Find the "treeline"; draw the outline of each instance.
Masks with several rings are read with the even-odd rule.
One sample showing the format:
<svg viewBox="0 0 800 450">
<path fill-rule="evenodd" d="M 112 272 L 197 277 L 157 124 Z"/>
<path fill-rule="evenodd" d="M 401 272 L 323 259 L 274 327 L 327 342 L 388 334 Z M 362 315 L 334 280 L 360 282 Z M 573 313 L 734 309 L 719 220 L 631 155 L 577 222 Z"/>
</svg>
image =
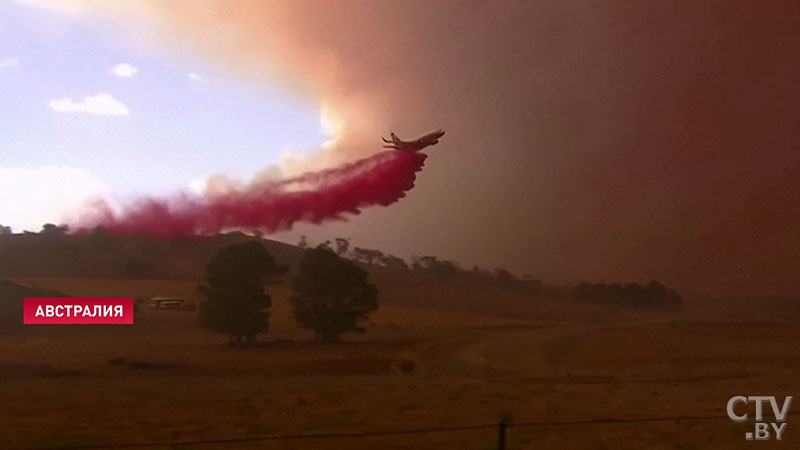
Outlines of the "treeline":
<svg viewBox="0 0 800 450">
<path fill-rule="evenodd" d="M 336 238 L 332 241 L 328 240 L 319 244 L 317 248 L 324 248 L 329 249 L 341 257 L 366 265 L 382 267 L 401 272 L 407 272 L 430 278 L 443 280 L 458 277 L 476 278 L 495 283 L 504 289 L 532 295 L 544 294 L 544 285 L 542 281 L 529 275 L 517 276 L 508 270 L 501 268 L 490 270 L 475 266 L 470 270 L 463 269 L 457 262 L 441 259 L 435 256 L 412 256 L 410 265 L 401 257 L 390 254 L 386 254 L 379 250 L 360 247 L 351 246 L 351 239 Z M 306 236 L 302 236 L 297 246 L 301 248 L 308 248 L 309 244 Z"/>
<path fill-rule="evenodd" d="M 485 280 L 503 289 L 521 294 L 562 298 L 601 304 L 653 308 L 680 308 L 684 302 L 682 296 L 675 290 L 655 281 L 646 284 L 634 283 L 592 283 L 584 282 L 568 288 L 548 287 L 540 280 L 529 275 L 517 276 L 510 271 L 502 268 L 490 270 L 475 266 L 470 270 L 462 269 L 457 262 L 441 259 L 435 256 L 413 256 L 409 265 L 402 258 L 376 250 L 358 247 L 351 247 L 349 239 L 337 238 L 333 241 L 324 241 L 320 246 L 335 251 L 337 255 L 363 264 L 384 267 L 400 271 L 405 271 L 425 277 L 444 280 L 459 277 L 466 277 Z M 304 235 L 301 239 L 299 246 L 305 248 L 308 244 Z"/>
<path fill-rule="evenodd" d="M 656 281 L 647 284 L 631 283 L 624 284 L 618 283 L 581 283 L 575 286 L 571 295 L 577 300 L 610 305 L 664 308 L 680 308 L 683 303 L 683 298 L 678 292 Z"/>
<path fill-rule="evenodd" d="M 6 244 L 4 248 L 8 254 L 10 250 L 22 251 L 30 256 L 38 249 L 43 250 L 51 261 L 40 261 L 34 265 L 40 268 L 51 267 L 54 259 L 61 259 L 71 266 L 79 265 L 79 260 L 100 256 L 106 259 L 113 254 L 114 263 L 92 261 L 93 265 L 102 266 L 104 274 L 121 276 L 131 278 L 157 278 L 159 275 L 153 262 L 133 252 L 125 252 L 122 243 L 123 239 L 112 236 L 101 226 L 81 235 L 72 236 L 68 226 L 45 223 L 39 232 L 25 231 L 18 236 L 26 240 Z M 0 254 L 0 272 L 12 273 L 20 266 L 18 257 Z M 0 225 L 0 236 L 13 234 L 10 227 Z M 125 253 L 133 253 L 126 256 Z"/>
<path fill-rule="evenodd" d="M 325 241 L 319 245 L 324 248 L 329 248 L 341 257 L 363 264 L 383 267 L 399 271 L 403 271 L 429 278 L 443 280 L 461 277 L 486 280 L 503 289 L 521 294 L 562 298 L 601 304 L 653 308 L 680 308 L 683 303 L 683 298 L 677 291 L 657 281 L 645 284 L 635 283 L 592 283 L 584 282 L 568 288 L 548 287 L 540 280 L 529 275 L 518 276 L 506 269 L 498 268 L 491 270 L 475 266 L 470 270 L 465 270 L 456 262 L 439 258 L 435 256 L 413 256 L 409 265 L 402 258 L 373 249 L 352 246 L 349 239 L 337 238 L 332 241 Z M 306 238 L 302 237 L 299 246 L 305 248 L 308 244 Z"/>
<path fill-rule="evenodd" d="M 45 223 L 39 233 L 26 230 L 23 231 L 23 234 L 31 235 L 32 234 L 39 234 L 47 236 L 61 236 L 66 235 L 69 229 L 67 225 L 57 225 L 50 223 Z M 0 235 L 9 235 L 14 233 L 11 227 L 0 224 Z"/>
<path fill-rule="evenodd" d="M 316 248 L 323 248 L 331 250 L 340 257 L 352 260 L 364 264 L 380 266 L 403 271 L 409 270 L 408 264 L 401 258 L 391 254 L 385 254 L 379 250 L 356 247 L 351 247 L 351 240 L 344 238 L 336 238 L 332 241 L 328 240 L 319 244 Z M 302 236 L 297 246 L 302 249 L 308 248 L 309 246 L 306 236 Z"/>
<path fill-rule="evenodd" d="M 169 279 L 178 280 L 195 279 L 202 274 L 203 265 L 218 251 L 228 244 L 255 240 L 254 236 L 240 232 L 232 232 L 211 236 L 189 236 L 181 238 L 163 239 L 144 236 L 116 235 L 99 226 L 93 229 L 74 232 L 65 225 L 44 224 L 38 232 L 4 233 L 9 228 L 0 226 L 0 276 L 51 276 L 147 279 Z M 263 240 L 272 253 L 281 260 L 289 262 L 296 268 L 302 254 L 295 246 L 275 241 Z"/>
</svg>

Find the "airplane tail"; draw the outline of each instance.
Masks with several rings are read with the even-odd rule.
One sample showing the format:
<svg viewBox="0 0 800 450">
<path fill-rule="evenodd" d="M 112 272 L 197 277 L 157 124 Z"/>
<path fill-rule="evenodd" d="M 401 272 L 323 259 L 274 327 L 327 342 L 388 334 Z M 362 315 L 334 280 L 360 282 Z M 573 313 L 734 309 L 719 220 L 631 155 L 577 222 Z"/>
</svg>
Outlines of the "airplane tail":
<svg viewBox="0 0 800 450">
<path fill-rule="evenodd" d="M 381 138 L 384 143 L 391 144 L 397 144 L 402 142 L 397 136 L 397 135 L 392 132 L 390 134 L 391 140 L 385 138 Z"/>
</svg>

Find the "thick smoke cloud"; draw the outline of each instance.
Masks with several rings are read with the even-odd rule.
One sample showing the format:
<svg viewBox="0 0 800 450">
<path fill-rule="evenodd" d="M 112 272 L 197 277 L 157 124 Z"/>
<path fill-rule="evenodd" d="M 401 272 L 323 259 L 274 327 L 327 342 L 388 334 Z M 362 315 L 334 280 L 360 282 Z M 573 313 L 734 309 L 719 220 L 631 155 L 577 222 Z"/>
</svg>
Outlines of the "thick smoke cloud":
<svg viewBox="0 0 800 450">
<path fill-rule="evenodd" d="M 684 288 L 721 291 L 800 292 L 796 269 L 800 264 L 800 226 L 798 160 L 800 85 L 800 13 L 797 2 L 715 1 L 648 2 L 569 0 L 434 1 L 304 0 L 288 2 L 247 0 L 139 3 L 125 11 L 164 35 L 152 38 L 162 47 L 172 45 L 194 50 L 245 76 L 283 84 L 323 105 L 345 124 L 336 143 L 296 169 L 323 167 L 372 153 L 377 135 L 393 129 L 402 136 L 442 126 L 449 136 L 433 153 L 424 178 L 410 200 L 390 209 L 371 211 L 349 224 L 296 230 L 313 237 L 350 236 L 360 243 L 400 254 L 435 254 L 472 264 L 503 266 L 552 280 L 660 280 Z"/>
</svg>

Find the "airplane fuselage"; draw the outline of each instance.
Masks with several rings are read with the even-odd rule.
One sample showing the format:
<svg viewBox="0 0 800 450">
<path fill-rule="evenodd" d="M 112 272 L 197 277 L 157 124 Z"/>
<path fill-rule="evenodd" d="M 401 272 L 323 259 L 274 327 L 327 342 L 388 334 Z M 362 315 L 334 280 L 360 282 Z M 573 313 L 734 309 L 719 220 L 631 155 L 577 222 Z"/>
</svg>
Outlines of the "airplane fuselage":
<svg viewBox="0 0 800 450">
<path fill-rule="evenodd" d="M 446 132 L 440 129 L 424 135 L 416 139 L 408 141 L 405 141 L 399 138 L 393 133 L 391 135 L 391 140 L 383 138 L 381 139 L 385 142 L 384 148 L 389 148 L 401 151 L 419 151 L 429 146 L 438 144 L 439 140 Z"/>
</svg>

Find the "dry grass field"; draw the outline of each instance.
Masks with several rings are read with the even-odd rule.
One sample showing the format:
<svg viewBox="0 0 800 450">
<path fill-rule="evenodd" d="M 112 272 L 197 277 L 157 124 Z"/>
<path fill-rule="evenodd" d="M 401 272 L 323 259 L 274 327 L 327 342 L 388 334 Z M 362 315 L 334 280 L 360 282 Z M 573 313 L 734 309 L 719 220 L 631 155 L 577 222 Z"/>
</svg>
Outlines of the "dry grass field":
<svg viewBox="0 0 800 450">
<path fill-rule="evenodd" d="M 364 335 L 349 335 L 338 345 L 311 342 L 311 333 L 297 328 L 289 318 L 287 287 L 274 286 L 271 328 L 257 348 L 230 349 L 225 337 L 199 329 L 191 312 L 154 310 L 143 305 L 133 326 L 27 326 L 17 333 L 0 335 L 0 449 L 41 448 L 151 442 L 164 443 L 210 439 L 253 438 L 267 435 L 352 432 L 481 424 L 509 420 L 508 449 L 680 449 L 797 448 L 800 440 L 791 415 L 783 441 L 745 442 L 746 424 L 735 424 L 725 417 L 725 404 L 732 395 L 797 395 L 800 384 L 800 309 L 778 299 L 689 299 L 683 311 L 610 314 L 590 306 L 551 299 L 537 299 L 530 308 L 541 307 L 543 319 L 537 321 L 535 311 L 523 319 L 383 302 Z M 214 444 L 174 448 L 397 449 L 489 449 L 497 446 L 495 429 L 409 435 Z M 81 296 L 126 295 L 144 297 L 161 295 L 195 297 L 196 281 L 16 277 L 20 281 Z M 719 419 L 635 423 L 513 426 L 514 422 L 556 422 L 597 419 L 690 416 L 719 415 Z M 449 295 L 427 286 L 428 296 Z M 405 292 L 395 289 L 388 298 L 402 298 Z"/>
</svg>

